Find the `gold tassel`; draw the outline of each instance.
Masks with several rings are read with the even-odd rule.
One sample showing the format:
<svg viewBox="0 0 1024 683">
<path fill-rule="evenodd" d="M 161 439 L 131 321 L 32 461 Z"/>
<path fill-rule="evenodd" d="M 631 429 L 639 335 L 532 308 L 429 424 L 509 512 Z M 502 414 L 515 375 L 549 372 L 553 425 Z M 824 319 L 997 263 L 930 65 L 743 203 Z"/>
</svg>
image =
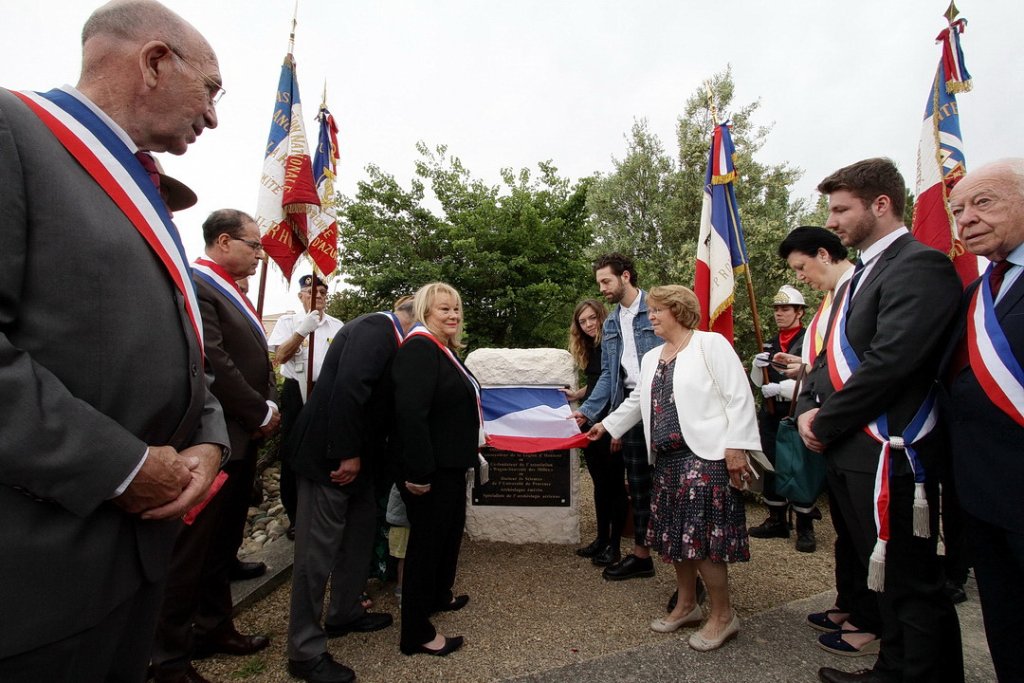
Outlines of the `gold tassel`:
<svg viewBox="0 0 1024 683">
<path fill-rule="evenodd" d="M 921 538 L 929 538 L 931 534 L 930 529 L 930 525 L 929 504 L 926 495 L 924 483 L 916 483 L 913 507 L 913 530 L 914 536 Z"/>
<path fill-rule="evenodd" d="M 868 576 L 868 587 L 869 589 L 880 593 L 884 591 L 885 583 L 885 566 L 886 542 L 880 539 L 878 539 L 870 556 Z"/>
</svg>

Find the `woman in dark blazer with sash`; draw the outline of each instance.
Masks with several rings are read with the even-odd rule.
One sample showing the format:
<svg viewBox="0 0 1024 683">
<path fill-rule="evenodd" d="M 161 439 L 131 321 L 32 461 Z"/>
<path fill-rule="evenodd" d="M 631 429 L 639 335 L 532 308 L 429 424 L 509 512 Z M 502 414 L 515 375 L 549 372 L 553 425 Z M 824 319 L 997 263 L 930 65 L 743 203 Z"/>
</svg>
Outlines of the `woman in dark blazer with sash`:
<svg viewBox="0 0 1024 683">
<path fill-rule="evenodd" d="M 441 282 L 424 285 L 416 294 L 414 306 L 417 322 L 396 355 L 392 370 L 395 387 L 395 429 L 398 484 L 408 512 L 410 536 L 404 573 L 400 649 L 406 655 L 421 653 L 444 656 L 462 646 L 462 636 L 448 637 L 438 633 L 428 619 L 433 612 L 459 610 L 470 601 L 467 595 L 452 595 L 465 520 L 466 471 L 477 464 L 481 433 L 479 385 L 455 354 L 461 348 L 462 322 L 461 298 L 455 289 Z"/>
</svg>

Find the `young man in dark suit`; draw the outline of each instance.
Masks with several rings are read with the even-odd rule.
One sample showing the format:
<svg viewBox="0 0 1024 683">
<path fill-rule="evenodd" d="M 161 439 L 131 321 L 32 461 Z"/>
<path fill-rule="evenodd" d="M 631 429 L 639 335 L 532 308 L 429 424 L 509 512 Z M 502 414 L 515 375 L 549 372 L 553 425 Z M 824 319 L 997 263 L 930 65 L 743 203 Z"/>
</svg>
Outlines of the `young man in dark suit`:
<svg viewBox="0 0 1024 683">
<path fill-rule="evenodd" d="M 1019 372 L 1024 360 L 1024 159 L 1017 158 L 989 164 L 965 175 L 950 193 L 950 208 L 956 219 L 960 237 L 969 252 L 987 258 L 992 264 L 982 277 L 966 289 L 943 378 L 948 380 L 949 429 L 952 439 L 953 475 L 961 504 L 967 515 L 968 541 L 981 599 L 986 635 L 999 681 L 1024 681 L 1024 667 L 1018 651 L 1024 635 L 1024 593 L 1019 582 L 1024 573 L 1024 508 L 1020 501 L 1024 483 L 1024 414 L 1024 373 Z M 983 346 L 970 340 L 1001 340 L 1001 353 L 977 355 Z M 990 314 L 987 326 L 967 322 L 975 315 Z M 966 334 L 969 326 L 975 328 L 972 335 Z"/>
<path fill-rule="evenodd" d="M 963 667 L 958 620 L 951 602 L 944 592 L 944 576 L 937 552 L 938 480 L 945 450 L 940 434 L 916 425 L 915 418 L 927 414 L 942 345 L 952 322 L 961 285 L 947 256 L 914 240 L 902 221 L 906 193 L 904 181 L 890 159 L 868 159 L 838 170 L 820 183 L 817 190 L 829 196 L 828 228 L 836 232 L 845 246 L 861 250 L 856 273 L 837 293 L 829 327 L 829 338 L 798 399 L 798 428 L 808 447 L 825 455 L 828 465 L 828 482 L 850 528 L 859 559 L 868 570 L 868 582 L 879 594 L 883 623 L 879 657 L 873 669 L 850 673 L 823 667 L 818 675 L 826 683 L 853 681 L 963 681 Z M 931 506 L 923 529 L 914 527 L 915 477 L 901 442 L 914 448 L 920 482 Z M 884 460 L 892 476 L 880 478 L 888 487 L 888 504 L 875 498 L 875 479 Z M 888 513 L 888 528 L 876 529 L 875 512 L 880 504 Z M 881 442 L 867 430 L 873 427 L 893 448 L 887 457 Z"/>
<path fill-rule="evenodd" d="M 221 90 L 217 56 L 195 28 L 157 2 L 141 0 L 106 4 L 91 15 L 82 32 L 82 73 L 76 89 L 68 86 L 43 93 L 0 92 L 0 386 L 0 506 L 5 522 L 0 528 L 0 678 L 5 682 L 143 680 L 171 553 L 183 514 L 204 497 L 229 442 L 219 404 L 206 389 L 198 307 L 186 263 L 173 242 L 179 238 L 154 182 L 159 179 L 145 151 L 182 154 L 204 129 L 217 127 L 215 101 Z M 154 233 L 166 236 L 167 243 L 149 241 Z"/>
<path fill-rule="evenodd" d="M 234 280 L 254 274 L 261 250 L 259 230 L 252 218 L 239 210 L 223 209 L 211 213 L 204 223 L 205 256 L 194 263 L 194 277 L 202 315 L 206 356 L 214 372 L 212 391 L 223 406 L 231 442 L 231 458 L 223 467 L 227 477 L 219 491 L 178 537 L 153 649 L 153 674 L 157 683 L 203 681 L 189 661 L 212 654 L 249 655 L 268 646 L 269 640 L 263 635 L 249 636 L 238 633 L 233 624 L 229 573 L 234 565 L 244 529 L 255 473 L 258 442 L 276 431 L 281 418 L 275 402 L 276 384 L 263 327 Z"/>
</svg>

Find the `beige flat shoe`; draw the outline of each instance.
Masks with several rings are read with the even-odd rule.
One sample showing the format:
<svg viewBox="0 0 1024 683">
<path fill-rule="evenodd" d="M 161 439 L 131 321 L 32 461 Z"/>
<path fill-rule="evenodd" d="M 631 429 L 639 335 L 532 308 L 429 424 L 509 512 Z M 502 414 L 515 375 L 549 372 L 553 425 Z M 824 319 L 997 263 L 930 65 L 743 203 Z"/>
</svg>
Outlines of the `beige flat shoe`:
<svg viewBox="0 0 1024 683">
<path fill-rule="evenodd" d="M 700 651 L 708 651 L 716 649 L 720 647 L 725 643 L 738 635 L 740 628 L 740 623 L 738 617 L 734 611 L 730 622 L 722 631 L 716 639 L 710 639 L 706 637 L 699 631 L 692 634 L 688 641 L 689 646 L 693 649 Z"/>
<path fill-rule="evenodd" d="M 698 603 L 691 612 L 678 619 L 671 619 L 667 617 L 661 617 L 650 622 L 650 626 L 651 630 L 661 633 L 670 633 L 676 631 L 682 626 L 698 624 L 703 620 L 703 613 Z"/>
</svg>

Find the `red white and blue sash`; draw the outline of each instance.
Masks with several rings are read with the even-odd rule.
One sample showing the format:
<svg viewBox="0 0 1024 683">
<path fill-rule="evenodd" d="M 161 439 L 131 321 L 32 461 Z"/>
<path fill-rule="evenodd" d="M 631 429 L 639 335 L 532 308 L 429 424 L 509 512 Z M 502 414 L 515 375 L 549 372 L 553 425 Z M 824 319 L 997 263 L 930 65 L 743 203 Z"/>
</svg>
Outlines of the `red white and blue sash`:
<svg viewBox="0 0 1024 683">
<path fill-rule="evenodd" d="M 1024 426 L 1024 373 L 997 318 L 989 278 L 994 264 L 990 264 L 973 296 L 968 310 L 967 327 L 967 345 L 971 368 L 976 378 L 990 400 L 1019 425 Z"/>
<path fill-rule="evenodd" d="M 455 355 L 448 346 L 441 341 L 421 323 L 415 323 L 405 337 L 406 342 L 416 336 L 421 336 L 430 340 L 442 350 L 449 360 L 465 377 L 472 387 L 475 395 L 478 411 L 478 421 L 480 432 L 479 445 L 483 445 L 486 439 L 483 430 L 483 416 L 480 385 L 476 379 Z"/>
<path fill-rule="evenodd" d="M 825 329 L 827 325 L 827 314 L 831 310 L 833 298 L 833 292 L 829 291 L 825 295 L 815 314 L 807 327 L 804 347 L 806 364 L 813 367 L 821 349 L 824 345 Z"/>
<path fill-rule="evenodd" d="M 405 337 L 401 323 L 395 313 L 387 311 L 380 311 L 379 314 L 388 318 L 393 326 L 396 337 L 396 345 L 400 347 Z"/>
<path fill-rule="evenodd" d="M 929 509 L 925 489 L 926 473 L 913 446 L 933 430 L 937 420 L 937 409 L 934 391 L 930 391 L 901 436 L 891 435 L 888 428 L 887 415 L 883 414 L 864 427 L 864 431 L 881 445 L 875 476 L 874 497 L 874 518 L 877 534 L 876 543 L 870 558 L 868 581 L 869 589 L 881 592 L 884 588 L 884 572 L 886 545 L 890 537 L 889 511 L 893 450 L 904 450 L 915 481 L 913 528 L 914 536 L 926 538 L 930 536 Z M 846 326 L 851 296 L 849 285 L 837 303 L 828 341 L 827 368 L 834 388 L 840 391 L 861 363 L 848 338 Z"/>
<path fill-rule="evenodd" d="M 190 268 L 178 232 L 160 195 L 144 168 L 120 137 L 87 106 L 73 95 L 63 89 L 55 89 L 45 93 L 27 92 L 12 92 L 35 113 L 67 150 L 108 195 L 134 226 L 159 258 L 171 279 L 184 298 L 186 310 L 196 335 L 199 348 L 203 349 L 202 323 Z"/>
<path fill-rule="evenodd" d="M 261 321 L 250 301 L 242 292 L 230 274 L 214 261 L 200 257 L 193 262 L 193 273 L 202 279 L 229 300 L 242 314 L 250 324 L 259 338 L 266 342 L 266 333 Z"/>
</svg>

